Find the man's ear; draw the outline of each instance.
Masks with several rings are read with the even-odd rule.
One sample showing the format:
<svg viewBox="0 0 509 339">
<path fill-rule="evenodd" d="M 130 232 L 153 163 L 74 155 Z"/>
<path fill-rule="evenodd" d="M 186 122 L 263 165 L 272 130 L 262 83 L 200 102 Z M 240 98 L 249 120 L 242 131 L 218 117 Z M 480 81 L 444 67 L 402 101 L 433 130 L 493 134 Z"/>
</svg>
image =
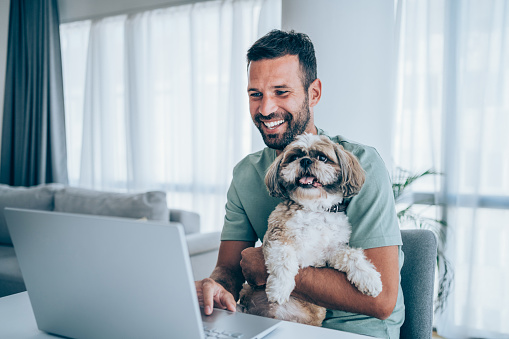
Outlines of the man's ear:
<svg viewBox="0 0 509 339">
<path fill-rule="evenodd" d="M 316 78 L 310 85 L 308 89 L 309 106 L 312 107 L 316 106 L 319 102 L 321 98 L 322 86 L 320 79 Z"/>
<path fill-rule="evenodd" d="M 270 166 L 267 171 L 265 178 L 265 183 L 270 195 L 274 197 L 287 198 L 287 192 L 285 188 L 280 184 L 279 180 L 279 174 L 280 166 L 282 162 L 284 155 L 283 151 L 275 160 Z"/>
</svg>

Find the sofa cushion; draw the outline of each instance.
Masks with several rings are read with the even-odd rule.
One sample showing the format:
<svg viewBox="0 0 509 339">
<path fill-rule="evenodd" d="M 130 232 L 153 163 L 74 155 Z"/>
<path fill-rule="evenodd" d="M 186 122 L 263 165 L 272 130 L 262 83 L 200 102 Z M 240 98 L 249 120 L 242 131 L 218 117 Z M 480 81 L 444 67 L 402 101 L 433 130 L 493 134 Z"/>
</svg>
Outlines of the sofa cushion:
<svg viewBox="0 0 509 339">
<path fill-rule="evenodd" d="M 136 194 L 128 193 L 121 193 L 105 192 L 71 187 L 67 187 L 55 193 L 54 211 L 60 212 L 99 215 L 132 218 L 146 218 L 152 220 L 169 221 L 169 211 L 167 207 L 166 196 L 165 192 L 156 191 Z"/>
<path fill-rule="evenodd" d="M 0 243 L 13 245 L 9 234 L 4 216 L 4 207 L 11 207 L 52 211 L 54 204 L 54 191 L 64 186 L 57 184 L 42 185 L 31 187 L 16 187 L 0 184 Z"/>
<path fill-rule="evenodd" d="M 186 236 L 188 251 L 191 256 L 212 251 L 218 251 L 220 243 L 221 232 L 217 231 L 215 232 L 201 233 L 197 233 L 191 234 Z"/>
<path fill-rule="evenodd" d="M 184 226 L 184 231 L 186 235 L 200 232 L 200 216 L 198 213 L 190 211 L 179 209 L 169 209 L 170 214 L 168 219 L 173 222 L 178 222 Z"/>
<path fill-rule="evenodd" d="M 20 270 L 13 246 L 4 246 L 0 245 L 0 298 L 12 294 L 21 292 L 26 290 L 21 271 Z"/>
<path fill-rule="evenodd" d="M 22 274 L 19 267 L 15 252 L 14 247 L 10 246 L 0 246 L 0 281 L 4 282 L 9 281 L 23 282 Z"/>
</svg>

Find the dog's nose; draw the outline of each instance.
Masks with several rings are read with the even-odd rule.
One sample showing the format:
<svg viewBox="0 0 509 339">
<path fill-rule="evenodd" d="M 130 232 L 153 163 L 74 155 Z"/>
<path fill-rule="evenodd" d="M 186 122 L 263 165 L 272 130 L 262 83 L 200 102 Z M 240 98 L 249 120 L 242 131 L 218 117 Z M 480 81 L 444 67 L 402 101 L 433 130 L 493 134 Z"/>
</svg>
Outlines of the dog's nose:
<svg viewBox="0 0 509 339">
<path fill-rule="evenodd" d="M 308 158 L 305 158 L 301 159 L 300 163 L 303 168 L 306 169 L 312 164 L 312 160 Z"/>
</svg>

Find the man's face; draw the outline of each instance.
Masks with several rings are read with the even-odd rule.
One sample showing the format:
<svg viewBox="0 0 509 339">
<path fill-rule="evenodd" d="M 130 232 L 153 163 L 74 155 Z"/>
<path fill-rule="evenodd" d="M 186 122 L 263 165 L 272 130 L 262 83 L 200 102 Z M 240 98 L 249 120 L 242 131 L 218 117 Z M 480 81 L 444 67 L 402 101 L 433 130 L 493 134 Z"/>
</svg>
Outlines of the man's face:
<svg viewBox="0 0 509 339">
<path fill-rule="evenodd" d="M 301 69 L 297 55 L 287 55 L 276 59 L 267 59 L 251 62 L 248 75 L 248 91 L 251 117 L 256 126 L 260 131 L 266 145 L 271 148 L 281 150 L 297 136 L 305 132 L 316 133 L 309 103 L 308 91 L 304 89 L 301 77 Z"/>
</svg>

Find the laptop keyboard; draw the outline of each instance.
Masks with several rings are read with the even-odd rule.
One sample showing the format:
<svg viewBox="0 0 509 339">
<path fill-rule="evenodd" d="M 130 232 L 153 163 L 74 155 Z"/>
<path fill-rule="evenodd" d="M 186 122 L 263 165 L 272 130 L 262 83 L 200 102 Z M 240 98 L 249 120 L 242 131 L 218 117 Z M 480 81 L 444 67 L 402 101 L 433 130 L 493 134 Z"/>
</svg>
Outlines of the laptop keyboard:
<svg viewBox="0 0 509 339">
<path fill-rule="evenodd" d="M 243 337 L 243 333 L 236 333 L 238 332 L 233 333 L 219 329 L 210 327 L 204 326 L 204 330 L 206 339 L 212 338 L 225 339 L 230 339 L 232 338 L 239 339 Z"/>
</svg>

